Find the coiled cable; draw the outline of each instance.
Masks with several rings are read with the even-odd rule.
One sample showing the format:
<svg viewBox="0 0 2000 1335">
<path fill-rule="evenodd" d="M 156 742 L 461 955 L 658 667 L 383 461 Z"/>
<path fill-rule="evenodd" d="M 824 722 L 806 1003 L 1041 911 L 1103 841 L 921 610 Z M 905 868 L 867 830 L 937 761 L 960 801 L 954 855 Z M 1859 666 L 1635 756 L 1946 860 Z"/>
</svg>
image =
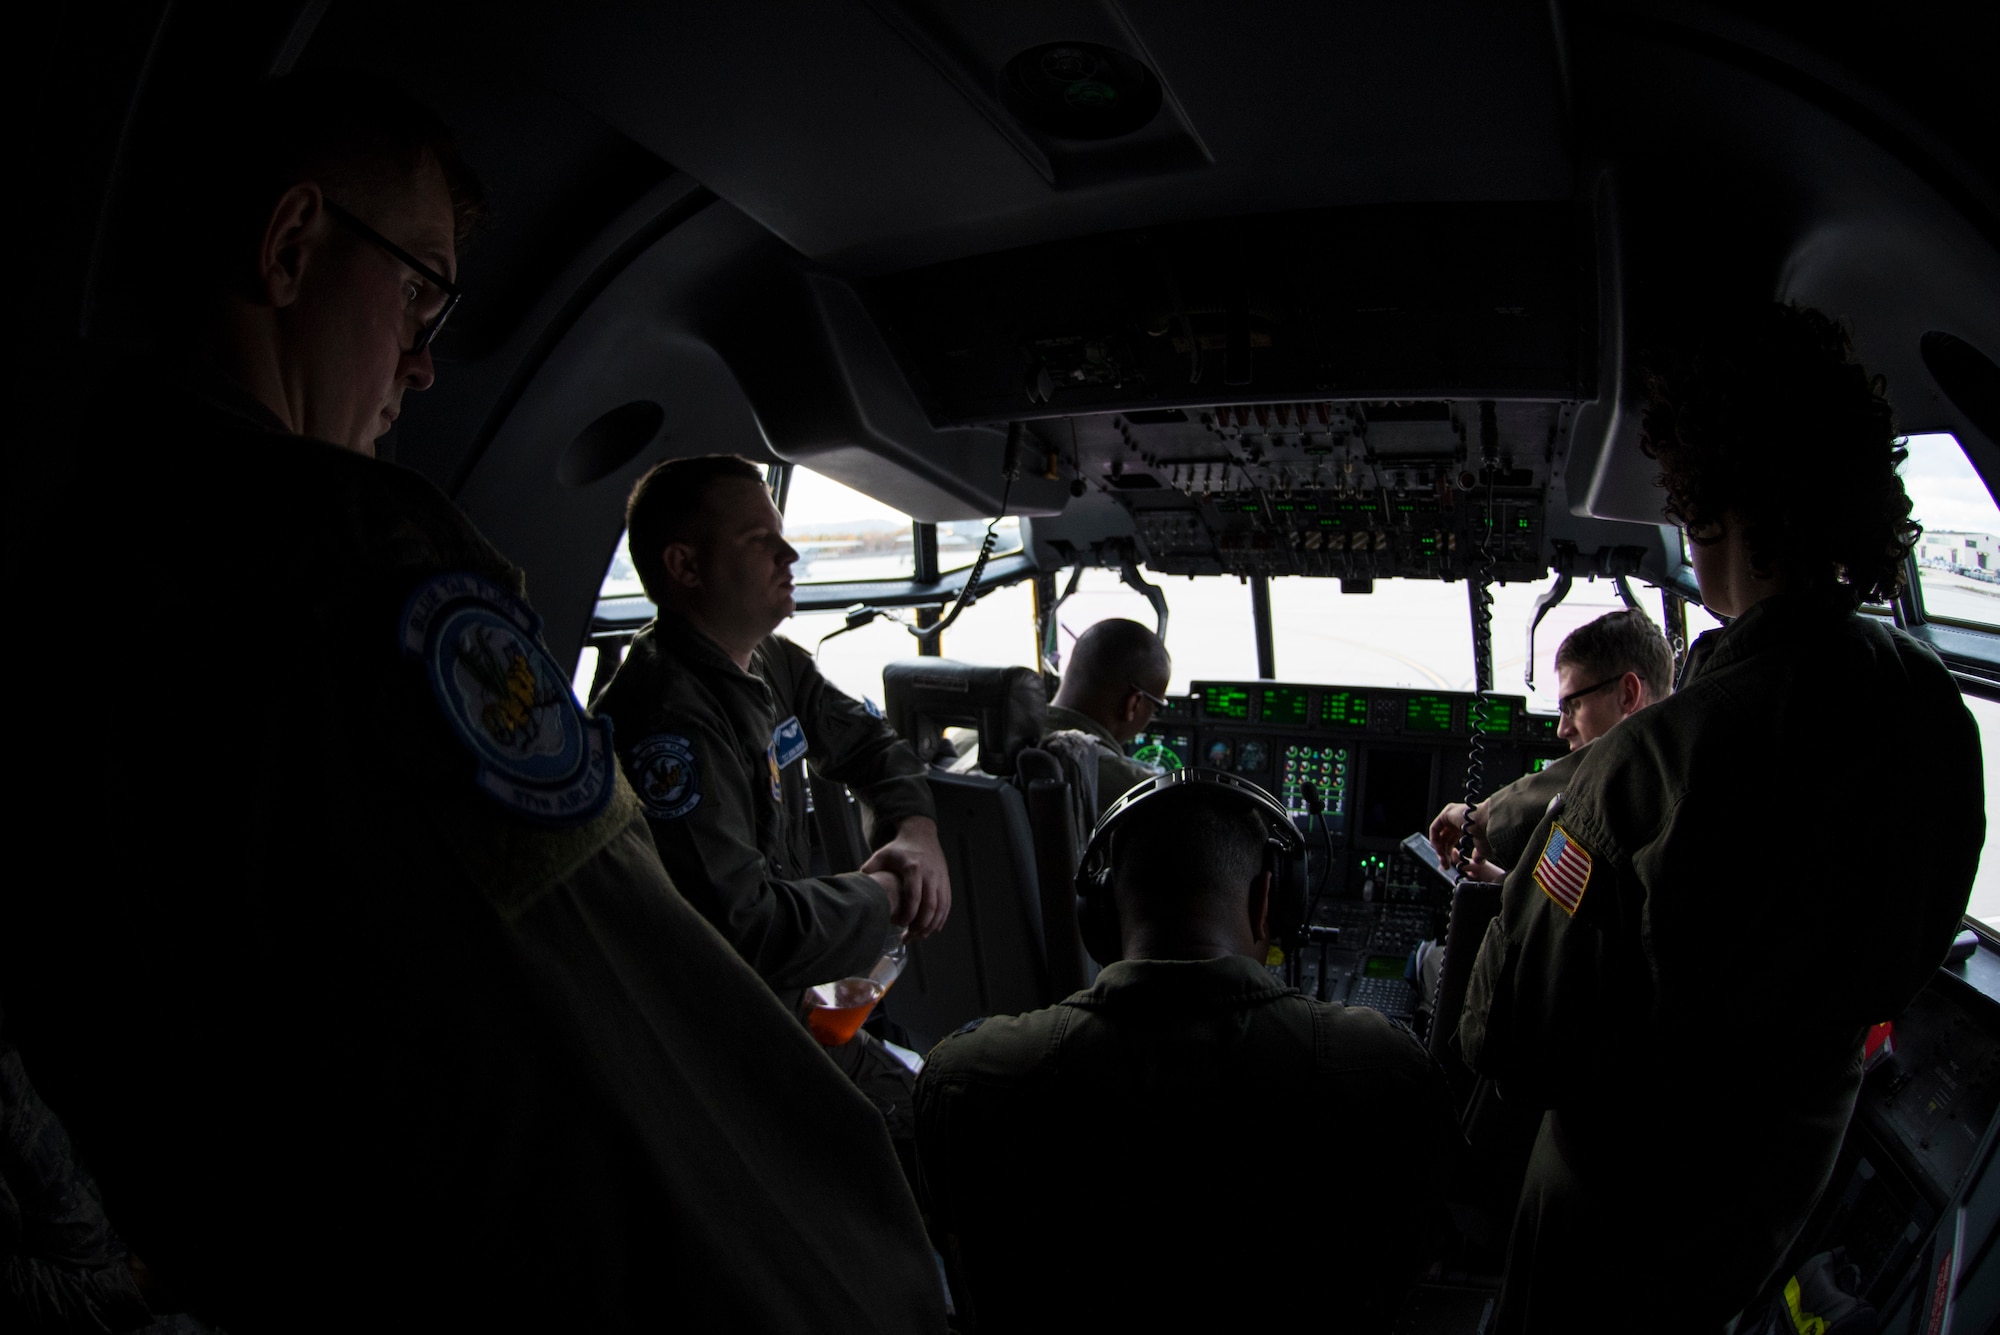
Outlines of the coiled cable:
<svg viewBox="0 0 2000 1335">
<path fill-rule="evenodd" d="M 1495 522 L 1494 486 L 1497 469 L 1497 425 L 1493 401 L 1481 403 L 1480 429 L 1483 469 L 1486 479 L 1486 494 L 1479 544 L 1468 579 L 1474 644 L 1474 696 L 1469 709 L 1470 736 L 1466 777 L 1466 815 L 1458 846 L 1458 871 L 1469 876 L 1474 850 L 1473 810 L 1484 795 L 1486 733 L 1490 720 L 1490 698 L 1494 676 L 1491 635 L 1492 597 L 1491 584 L 1495 562 L 1491 545 Z"/>
<path fill-rule="evenodd" d="M 1017 421 L 1010 423 L 1003 461 L 1003 488 L 998 512 L 989 523 L 977 555 L 966 580 L 949 611 L 931 626 L 919 628 L 905 624 L 905 628 L 920 641 L 938 636 L 951 625 L 968 605 L 976 599 L 979 581 L 997 543 L 997 525 L 1006 513 L 1012 486 L 1019 476 L 1021 467 L 1021 452 L 1025 431 L 1024 425 Z"/>
<path fill-rule="evenodd" d="M 1307 779 L 1301 783 L 1301 794 L 1308 809 L 1307 834 L 1309 838 L 1313 821 L 1318 820 L 1324 844 L 1320 873 L 1301 922 L 1299 955 L 1303 954 L 1304 945 L 1315 939 L 1319 942 L 1319 977 L 1315 992 L 1318 1000 L 1328 1001 L 1327 969 L 1329 948 L 1338 938 L 1337 928 L 1315 933 L 1313 919 L 1328 884 L 1336 855 L 1332 832 L 1326 817 L 1323 797 L 1316 785 Z M 1299 963 L 1295 958 L 1289 984 L 1295 987 L 1300 986 Z"/>
<path fill-rule="evenodd" d="M 947 613 L 931 626 L 919 627 L 895 615 L 887 609 L 858 604 L 847 610 L 844 625 L 821 637 L 814 649 L 815 658 L 826 641 L 881 619 L 894 622 L 920 641 L 937 637 L 953 623 L 966 607 L 977 599 L 979 581 L 998 543 L 997 524 L 1006 516 L 1012 486 L 1019 476 L 1023 425 L 1017 422 L 1011 424 L 1003 464 L 1003 488 L 998 512 L 989 523 L 965 583 Z"/>
</svg>

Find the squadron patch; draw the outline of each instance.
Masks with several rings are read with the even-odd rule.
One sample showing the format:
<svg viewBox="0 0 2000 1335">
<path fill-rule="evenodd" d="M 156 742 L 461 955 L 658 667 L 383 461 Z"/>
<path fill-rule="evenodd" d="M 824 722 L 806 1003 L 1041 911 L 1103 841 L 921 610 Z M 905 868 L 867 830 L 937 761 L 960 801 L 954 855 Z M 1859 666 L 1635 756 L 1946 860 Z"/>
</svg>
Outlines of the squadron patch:
<svg viewBox="0 0 2000 1335">
<path fill-rule="evenodd" d="M 695 808 L 701 800 L 698 768 L 690 739 L 674 734 L 657 734 L 641 740 L 633 749 L 631 757 L 631 776 L 647 816 L 657 820 L 677 819 Z"/>
<path fill-rule="evenodd" d="M 778 768 L 783 770 L 807 754 L 808 745 L 802 726 L 796 716 L 790 716 L 776 726 L 771 745 Z"/>
<path fill-rule="evenodd" d="M 603 810 L 614 789 L 614 762 L 608 721 L 585 719 L 566 678 L 539 640 L 540 620 L 526 605 L 489 580 L 469 572 L 434 576 L 414 591 L 404 606 L 398 627 L 402 649 L 423 662 L 436 700 L 455 737 L 476 761 L 474 785 L 507 810 L 549 826 L 569 826 L 587 822 Z"/>
<path fill-rule="evenodd" d="M 1543 851 L 1532 872 L 1536 884 L 1571 917 L 1576 913 L 1588 885 L 1592 869 L 1592 856 L 1559 825 L 1555 824 Z"/>
</svg>

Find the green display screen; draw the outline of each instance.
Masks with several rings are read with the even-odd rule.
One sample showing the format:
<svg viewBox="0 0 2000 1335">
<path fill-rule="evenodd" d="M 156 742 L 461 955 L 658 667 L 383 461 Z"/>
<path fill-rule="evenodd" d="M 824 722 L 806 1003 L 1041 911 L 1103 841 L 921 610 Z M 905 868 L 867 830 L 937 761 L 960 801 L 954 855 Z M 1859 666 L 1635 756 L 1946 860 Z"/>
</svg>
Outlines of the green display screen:
<svg viewBox="0 0 2000 1335">
<path fill-rule="evenodd" d="M 1321 697 L 1320 722 L 1324 725 L 1358 728 L 1365 727 L 1367 722 L 1367 696 L 1352 692 L 1327 692 Z"/>
<path fill-rule="evenodd" d="M 1434 695 L 1412 695 L 1406 703 L 1405 731 L 1415 733 L 1450 733 L 1452 725 L 1452 705 L 1449 699 Z"/>
<path fill-rule="evenodd" d="M 1241 687 L 1230 685 L 1210 684 L 1203 687 L 1202 696 L 1205 713 L 1208 717 L 1241 721 L 1248 721 L 1250 704 L 1248 691 Z"/>
<path fill-rule="evenodd" d="M 1183 768 L 1192 750 L 1192 739 L 1183 734 L 1140 734 L 1130 756 L 1143 764 L 1170 771 Z"/>
<path fill-rule="evenodd" d="M 1547 767 L 1550 762 L 1548 758 L 1540 757 L 1530 759 L 1528 773 L 1540 773 Z"/>
<path fill-rule="evenodd" d="M 1263 690 L 1260 708 L 1260 720 L 1266 723 L 1278 723 L 1302 726 L 1307 722 L 1308 698 L 1304 689 L 1279 687 Z"/>
<path fill-rule="evenodd" d="M 1513 731 L 1515 711 L 1512 703 L 1489 700 L 1486 705 L 1486 713 L 1485 724 L 1481 731 L 1493 735 L 1510 735 Z M 1477 718 L 1477 706 L 1473 707 L 1473 716 Z"/>
<path fill-rule="evenodd" d="M 1390 955 L 1375 955 L 1368 958 L 1364 968 L 1364 976 L 1368 978 L 1378 978 L 1401 979 L 1406 976 L 1407 962 L 1405 957 Z"/>
</svg>

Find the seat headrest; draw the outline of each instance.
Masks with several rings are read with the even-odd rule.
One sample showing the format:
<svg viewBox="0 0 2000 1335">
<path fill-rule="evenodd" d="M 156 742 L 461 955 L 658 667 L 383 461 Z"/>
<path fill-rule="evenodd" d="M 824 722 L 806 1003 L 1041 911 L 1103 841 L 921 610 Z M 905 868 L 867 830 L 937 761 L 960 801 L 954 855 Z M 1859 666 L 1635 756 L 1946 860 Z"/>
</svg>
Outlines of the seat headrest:
<svg viewBox="0 0 2000 1335">
<path fill-rule="evenodd" d="M 886 664 L 883 673 L 887 719 L 893 728 L 913 746 L 926 765 L 938 755 L 944 727 L 970 727 L 978 732 L 980 769 L 992 775 L 1011 775 L 1019 750 L 1035 744 L 1046 729 L 1047 700 L 1041 674 L 1029 667 L 986 667 L 942 659 L 919 658 Z"/>
<path fill-rule="evenodd" d="M 1038 781 L 1061 783 L 1065 777 L 1060 762 L 1047 751 L 1035 746 L 1024 748 L 1015 758 L 1019 781 L 1026 783 Z"/>
</svg>

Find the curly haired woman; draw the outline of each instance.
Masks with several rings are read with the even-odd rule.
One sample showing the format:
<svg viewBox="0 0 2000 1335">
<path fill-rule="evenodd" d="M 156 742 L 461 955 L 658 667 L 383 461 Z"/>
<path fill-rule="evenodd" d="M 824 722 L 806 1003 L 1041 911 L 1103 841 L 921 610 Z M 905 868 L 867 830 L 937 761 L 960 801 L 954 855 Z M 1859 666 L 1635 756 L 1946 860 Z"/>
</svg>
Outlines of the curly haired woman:
<svg viewBox="0 0 2000 1335">
<path fill-rule="evenodd" d="M 1865 1030 L 1899 1013 L 1932 975 L 1960 924 L 1984 837 L 1983 784 L 1977 731 L 1948 672 L 1931 651 L 1860 607 L 1895 595 L 1915 538 L 1890 408 L 1835 322 L 1812 310 L 1773 305 L 1713 318 L 1703 336 L 1649 357 L 1642 447 L 1659 465 L 1667 515 L 1685 529 L 1704 603 L 1730 624 L 1696 643 L 1681 690 L 1600 740 L 1537 831 L 1505 886 L 1502 911 L 1483 943 L 1458 1034 L 1468 1059 L 1510 1101 L 1545 1110 L 1510 1239 L 1500 1329 L 1721 1330 L 1767 1286 L 1829 1177 L 1860 1086 Z M 1897 800 L 1920 778 L 1924 807 Z"/>
</svg>

